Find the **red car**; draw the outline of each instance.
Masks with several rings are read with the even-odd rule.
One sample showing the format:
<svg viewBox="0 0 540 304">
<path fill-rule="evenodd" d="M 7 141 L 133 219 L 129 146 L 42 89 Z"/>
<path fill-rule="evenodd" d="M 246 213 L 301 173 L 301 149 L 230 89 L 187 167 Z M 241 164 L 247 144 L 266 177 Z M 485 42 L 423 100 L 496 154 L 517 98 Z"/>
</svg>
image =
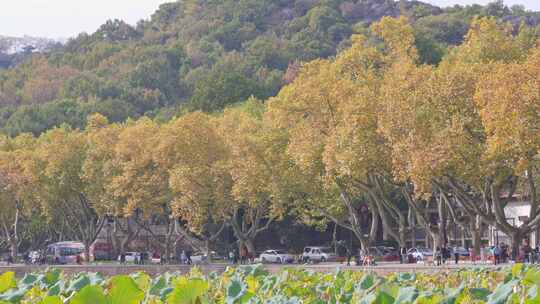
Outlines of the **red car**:
<svg viewBox="0 0 540 304">
<path fill-rule="evenodd" d="M 400 257 L 398 251 L 391 247 L 378 246 L 376 247 L 370 247 L 370 255 L 372 255 L 376 260 L 381 261 L 388 262 L 395 261 L 399 261 Z"/>
<path fill-rule="evenodd" d="M 383 254 L 382 259 L 384 261 L 392 262 L 395 261 L 399 261 L 400 259 L 400 255 L 398 251 L 396 250 L 388 250 Z"/>
</svg>

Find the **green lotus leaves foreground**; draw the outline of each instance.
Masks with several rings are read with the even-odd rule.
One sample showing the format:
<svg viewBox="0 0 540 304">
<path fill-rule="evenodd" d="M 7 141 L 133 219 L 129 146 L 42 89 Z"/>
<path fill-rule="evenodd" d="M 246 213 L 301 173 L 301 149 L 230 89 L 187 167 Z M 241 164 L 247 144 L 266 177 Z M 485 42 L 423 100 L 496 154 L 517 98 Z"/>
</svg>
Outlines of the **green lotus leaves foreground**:
<svg viewBox="0 0 540 304">
<path fill-rule="evenodd" d="M 540 303 L 540 267 L 521 265 L 496 269 L 480 268 L 451 271 L 442 270 L 436 273 L 403 273 L 380 276 L 373 273 L 357 271 L 337 271 L 333 273 L 319 273 L 296 268 L 288 268 L 277 274 L 270 274 L 261 266 L 254 265 L 237 268 L 230 268 L 220 275 L 213 273 L 205 276 L 195 267 L 189 274 L 165 273 L 156 277 L 152 277 L 144 273 L 136 273 L 105 278 L 97 273 L 80 273 L 74 276 L 68 276 L 57 270 L 28 274 L 18 280 L 12 272 L 0 273 L 0 304 L 13 303 L 62 304 L 170 304 L 203 304 L 207 303 L 240 304 L 296 304 L 305 303 L 322 304 L 326 303 L 339 304 L 349 303 L 376 304 L 410 303 L 429 304 L 442 303 L 446 304 L 475 303 L 499 304 L 508 303 L 531 304 Z"/>
</svg>

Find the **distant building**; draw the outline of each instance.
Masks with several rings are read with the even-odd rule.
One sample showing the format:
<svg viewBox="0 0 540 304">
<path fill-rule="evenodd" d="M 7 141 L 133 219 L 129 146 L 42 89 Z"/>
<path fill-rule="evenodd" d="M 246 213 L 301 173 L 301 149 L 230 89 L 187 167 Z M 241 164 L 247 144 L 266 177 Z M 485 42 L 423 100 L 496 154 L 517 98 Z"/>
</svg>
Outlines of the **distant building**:
<svg viewBox="0 0 540 304">
<path fill-rule="evenodd" d="M 512 200 L 514 201 L 509 202 L 505 209 L 504 208 L 506 218 L 509 224 L 513 226 L 519 227 L 528 221 L 530 213 L 531 206 L 528 201 Z M 512 243 L 510 237 L 495 227 L 490 227 L 490 236 L 489 240 L 490 245 L 501 244 L 501 243 L 508 244 Z M 536 247 L 539 243 L 538 236 L 538 231 L 535 231 L 525 237 L 524 241 L 527 241 L 532 247 Z"/>
<path fill-rule="evenodd" d="M 531 207 L 528 201 L 519 200 L 517 197 L 508 203 L 504 210 L 507 221 L 510 225 L 518 227 L 524 224 L 529 218 L 530 211 Z M 467 248 L 472 247 L 472 238 L 470 229 L 464 228 L 455 223 L 449 219 L 447 227 L 448 244 L 461 246 Z M 508 244 L 512 243 L 510 237 L 498 229 L 494 226 L 488 225 L 482 232 L 481 240 L 484 245 Z M 433 247 L 433 241 L 423 226 L 417 225 L 414 230 L 414 237 L 408 237 L 408 246 L 418 246 Z M 523 241 L 529 243 L 533 248 L 540 244 L 539 236 L 539 231 L 535 231 L 524 237 Z M 438 220 L 438 214 L 436 209 L 432 209 L 428 211 L 431 217 L 432 224 L 437 224 Z"/>
</svg>

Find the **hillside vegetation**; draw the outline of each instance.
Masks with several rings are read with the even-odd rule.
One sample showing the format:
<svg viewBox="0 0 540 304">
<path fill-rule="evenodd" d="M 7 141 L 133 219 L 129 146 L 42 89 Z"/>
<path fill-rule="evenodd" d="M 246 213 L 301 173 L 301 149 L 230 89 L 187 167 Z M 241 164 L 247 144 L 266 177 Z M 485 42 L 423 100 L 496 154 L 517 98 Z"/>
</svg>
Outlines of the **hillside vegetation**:
<svg viewBox="0 0 540 304">
<path fill-rule="evenodd" d="M 83 33 L 68 42 L 64 47 L 46 54 L 37 54 L 9 69 L 0 70 L 0 130 L 10 135 L 26 132 L 37 134 L 63 123 L 82 128 L 89 113 L 99 112 L 114 122 L 145 115 L 163 121 L 179 113 L 198 109 L 209 112 L 219 111 L 229 104 L 243 101 L 252 96 L 262 99 L 276 95 L 280 88 L 294 79 L 302 62 L 334 56 L 338 51 L 350 46 L 351 35 L 355 33 L 368 35 L 370 44 L 377 46 L 381 42 L 369 35 L 368 25 L 384 16 L 406 15 L 413 26 L 421 63 L 437 64 L 451 47 L 461 42 L 474 16 L 494 16 L 505 22 L 510 22 L 516 30 L 523 22 L 535 28 L 540 21 L 540 13 L 528 12 L 519 6 L 508 7 L 499 1 L 488 5 L 458 6 L 443 9 L 417 1 L 369 0 L 186 0 L 162 5 L 149 19 L 132 26 L 118 20 L 109 21 L 92 34 Z"/>
</svg>

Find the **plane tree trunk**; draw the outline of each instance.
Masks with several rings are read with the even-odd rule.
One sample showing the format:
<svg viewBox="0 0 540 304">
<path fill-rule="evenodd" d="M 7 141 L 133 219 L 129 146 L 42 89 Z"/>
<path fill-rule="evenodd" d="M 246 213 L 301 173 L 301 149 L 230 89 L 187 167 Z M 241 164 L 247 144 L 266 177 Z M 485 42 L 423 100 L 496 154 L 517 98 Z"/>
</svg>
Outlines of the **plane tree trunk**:
<svg viewBox="0 0 540 304">
<path fill-rule="evenodd" d="M 231 226 L 235 236 L 238 240 L 240 249 L 242 249 L 243 244 L 246 247 L 248 255 L 254 257 L 256 253 L 255 242 L 256 237 L 262 232 L 267 230 L 276 218 L 268 213 L 266 204 L 260 204 L 254 208 L 236 208 L 233 213 L 229 221 L 230 226 Z"/>
<path fill-rule="evenodd" d="M 130 243 L 138 237 L 142 229 L 141 225 L 134 225 L 135 220 L 131 217 L 125 217 L 123 218 L 117 217 L 114 218 L 113 237 L 112 236 L 114 252 L 116 256 L 118 256 L 125 253 L 127 248 Z"/>
<path fill-rule="evenodd" d="M 9 220 L 6 216 L 2 215 L 0 217 L 4 237 L 8 245 L 10 252 L 10 256 L 14 263 L 17 259 L 19 242 L 20 240 L 19 231 L 20 209 L 21 208 L 17 207 L 14 214 L 13 219 Z M 16 205 L 19 206 L 18 202 Z"/>
<path fill-rule="evenodd" d="M 373 200 L 377 207 L 378 213 L 381 218 L 384 230 L 398 243 L 399 247 L 406 247 L 407 236 L 410 235 L 411 230 L 408 221 L 408 215 L 409 207 L 405 210 L 400 209 L 397 201 L 391 199 L 388 192 L 397 188 L 394 183 L 383 183 L 389 179 L 375 175 L 371 175 L 369 179 L 371 186 L 364 184 L 364 189 L 370 194 L 370 198 Z"/>
<path fill-rule="evenodd" d="M 338 185 L 340 189 L 340 202 L 342 203 L 344 211 L 342 215 L 337 215 L 322 207 L 318 207 L 317 210 L 322 215 L 339 226 L 352 232 L 361 245 L 361 251 L 363 255 L 368 254 L 370 246 L 376 238 L 380 219 L 377 205 L 374 199 L 367 199 L 364 203 L 360 204 L 351 198 L 344 186 Z"/>
<path fill-rule="evenodd" d="M 441 235 L 441 225 L 432 223 L 428 213 L 429 207 L 431 203 L 429 200 L 421 200 L 415 197 L 413 187 L 410 183 L 406 183 L 402 185 L 402 192 L 420 225 L 425 227 L 427 233 L 433 240 L 433 249 L 435 249 L 442 246 L 442 241 L 444 236 Z M 440 210 L 438 207 L 438 213 Z M 439 213 L 439 219 L 441 216 Z"/>
<path fill-rule="evenodd" d="M 477 215 L 483 223 L 494 226 L 499 230 L 506 234 L 511 240 L 512 256 L 514 260 L 519 256 L 520 247 L 525 236 L 534 231 L 540 227 L 540 208 L 532 168 L 526 173 L 526 179 L 524 183 L 529 188 L 522 192 L 527 193 L 527 197 L 521 199 L 529 201 L 530 207 L 530 211 L 527 219 L 519 226 L 509 222 L 504 211 L 512 200 L 517 200 L 514 196 L 518 185 L 519 177 L 515 176 L 510 176 L 505 179 L 496 181 L 486 177 L 484 188 L 480 192 L 471 190 L 454 179 L 449 179 L 448 184 L 453 193 L 464 208 Z"/>
<path fill-rule="evenodd" d="M 72 235 L 78 240 L 84 244 L 85 250 L 85 256 L 86 262 L 89 262 L 90 254 L 90 248 L 97 238 L 103 228 L 106 221 L 106 216 L 99 215 L 92 207 L 90 203 L 83 194 L 80 194 L 78 198 L 72 201 L 63 201 L 65 207 L 60 211 L 60 215 L 66 218 L 69 224 L 67 228 Z"/>
</svg>

